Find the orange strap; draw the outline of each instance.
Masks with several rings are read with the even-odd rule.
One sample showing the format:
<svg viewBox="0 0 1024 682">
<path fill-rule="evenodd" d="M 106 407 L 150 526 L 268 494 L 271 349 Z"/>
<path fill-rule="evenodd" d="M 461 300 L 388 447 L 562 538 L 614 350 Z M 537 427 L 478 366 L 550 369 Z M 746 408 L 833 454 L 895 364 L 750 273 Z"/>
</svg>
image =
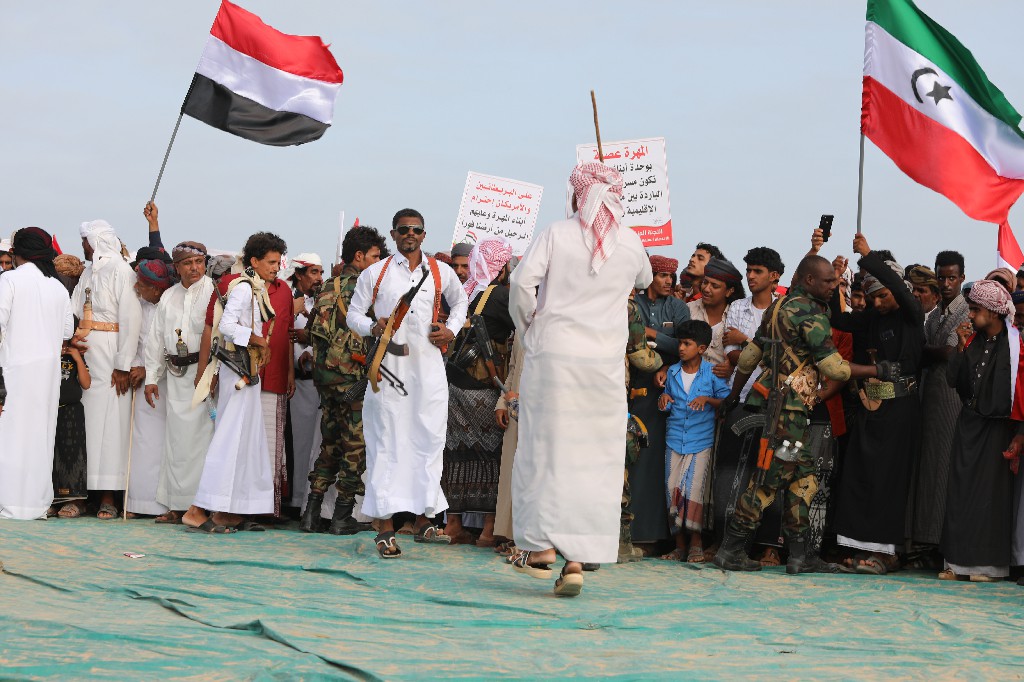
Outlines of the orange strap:
<svg viewBox="0 0 1024 682">
<path fill-rule="evenodd" d="M 428 262 L 433 278 L 435 291 L 434 304 L 432 316 L 432 324 L 436 324 L 438 320 L 441 308 L 441 292 L 442 288 L 440 272 L 436 259 L 432 257 L 428 257 Z"/>
<path fill-rule="evenodd" d="M 393 256 L 389 256 L 385 261 L 384 265 L 377 279 L 373 290 L 370 307 L 373 307 L 377 297 L 381 283 L 390 264 Z"/>
</svg>

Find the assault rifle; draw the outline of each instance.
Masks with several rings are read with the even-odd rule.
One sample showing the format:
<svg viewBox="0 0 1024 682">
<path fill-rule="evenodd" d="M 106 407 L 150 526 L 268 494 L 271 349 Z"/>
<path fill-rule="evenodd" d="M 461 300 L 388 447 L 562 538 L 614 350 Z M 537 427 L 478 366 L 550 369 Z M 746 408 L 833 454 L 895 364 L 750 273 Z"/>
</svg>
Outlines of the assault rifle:
<svg viewBox="0 0 1024 682">
<path fill-rule="evenodd" d="M 368 377 L 371 388 L 375 393 L 380 391 L 378 384 L 383 377 L 403 395 L 408 395 L 403 383 L 391 372 L 382 366 L 383 356 L 387 351 L 393 337 L 400 327 L 415 297 L 431 273 L 425 264 L 421 264 L 421 269 L 423 274 L 419 282 L 403 295 L 389 318 L 386 326 L 380 337 L 378 337 L 364 358 L 368 365 Z"/>
<path fill-rule="evenodd" d="M 500 390 L 503 395 L 508 392 L 506 388 L 497 375 L 493 349 L 489 335 L 482 315 L 472 315 L 470 319 L 472 332 L 477 346 L 484 361 L 489 376 L 493 384 Z"/>
<path fill-rule="evenodd" d="M 737 421 L 731 428 L 737 436 L 754 429 L 760 429 L 761 433 L 757 459 L 756 484 L 763 484 L 774 457 L 782 442 L 782 438 L 779 434 L 780 420 L 786 392 L 789 388 L 789 381 L 784 383 L 780 381 L 779 364 L 782 340 L 763 336 L 760 342 L 767 346 L 770 370 L 772 374 L 772 388 L 766 389 L 756 382 L 752 388 L 766 399 L 763 410 L 760 414 L 752 414 Z"/>
</svg>

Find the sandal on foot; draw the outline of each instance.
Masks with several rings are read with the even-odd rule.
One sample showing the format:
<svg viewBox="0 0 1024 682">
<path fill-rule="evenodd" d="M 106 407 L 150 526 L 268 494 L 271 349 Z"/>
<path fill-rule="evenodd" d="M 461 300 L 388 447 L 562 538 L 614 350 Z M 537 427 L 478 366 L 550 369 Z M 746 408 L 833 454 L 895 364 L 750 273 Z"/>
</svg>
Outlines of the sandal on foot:
<svg viewBox="0 0 1024 682">
<path fill-rule="evenodd" d="M 706 563 L 704 548 L 698 546 L 690 548 L 686 558 L 686 563 Z"/>
<path fill-rule="evenodd" d="M 438 528 L 438 533 L 441 535 L 449 538 L 449 544 L 454 545 L 469 545 L 474 543 L 476 539 L 472 533 L 464 529 L 456 533 L 450 535 Z"/>
<path fill-rule="evenodd" d="M 556 581 L 554 587 L 554 593 L 558 596 L 574 597 L 579 595 L 582 591 L 584 580 L 582 573 L 565 573 L 564 568 L 559 577 Z"/>
<path fill-rule="evenodd" d="M 382 559 L 388 559 L 400 557 L 403 553 L 397 544 L 396 533 L 393 531 L 379 533 L 375 538 L 375 544 L 379 554 Z"/>
<path fill-rule="evenodd" d="M 765 567 L 773 567 L 781 565 L 781 558 L 778 551 L 775 547 L 766 547 L 764 552 L 760 559 L 758 560 L 761 565 Z"/>
<path fill-rule="evenodd" d="M 118 517 L 118 510 L 113 504 L 101 504 L 95 517 L 101 520 L 110 520 Z"/>
<path fill-rule="evenodd" d="M 265 527 L 261 524 L 255 521 L 246 519 L 241 522 L 234 528 L 239 531 L 260 532 L 265 531 Z"/>
<path fill-rule="evenodd" d="M 675 548 L 670 552 L 660 556 L 660 559 L 664 560 L 677 561 L 683 561 L 684 555 L 684 550 L 681 548 Z"/>
<path fill-rule="evenodd" d="M 475 544 L 478 547 L 489 548 L 497 546 L 497 538 L 493 536 L 487 537 L 481 535 L 480 537 L 476 539 Z"/>
<path fill-rule="evenodd" d="M 189 532 L 213 534 L 230 534 L 236 532 L 234 528 L 230 528 L 222 525 L 216 524 L 213 520 L 208 518 L 208 519 L 198 526 L 190 526 L 186 525 L 186 531 Z"/>
<path fill-rule="evenodd" d="M 1005 578 L 979 574 L 970 575 L 969 580 L 970 582 L 989 583 L 1002 582 Z"/>
<path fill-rule="evenodd" d="M 437 526 L 427 523 L 415 532 L 413 538 L 416 543 L 422 543 L 451 544 L 452 540 L 451 536 L 445 535 Z"/>
<path fill-rule="evenodd" d="M 968 579 L 968 577 L 955 574 L 952 570 L 947 568 L 939 572 L 937 576 L 938 580 L 951 581 L 964 581 Z"/>
<path fill-rule="evenodd" d="M 153 521 L 158 524 L 170 524 L 177 525 L 182 524 L 182 514 L 176 511 L 170 510 L 158 516 Z"/>
<path fill-rule="evenodd" d="M 509 558 L 509 562 L 516 571 L 538 579 L 550 579 L 552 572 L 548 564 L 530 564 L 529 561 L 533 553 L 529 551 L 521 551 Z"/>
<path fill-rule="evenodd" d="M 70 502 L 63 505 L 57 513 L 57 517 L 64 519 L 81 517 L 82 510 L 75 502 Z"/>
<path fill-rule="evenodd" d="M 861 574 L 879 575 L 880 576 L 885 575 L 890 571 L 884 561 L 877 557 L 868 555 L 858 561 L 864 562 L 856 564 L 856 573 Z"/>
<path fill-rule="evenodd" d="M 514 541 L 509 540 L 499 544 L 495 546 L 494 551 L 498 554 L 507 556 L 511 554 L 515 553 L 516 549 Z"/>
</svg>

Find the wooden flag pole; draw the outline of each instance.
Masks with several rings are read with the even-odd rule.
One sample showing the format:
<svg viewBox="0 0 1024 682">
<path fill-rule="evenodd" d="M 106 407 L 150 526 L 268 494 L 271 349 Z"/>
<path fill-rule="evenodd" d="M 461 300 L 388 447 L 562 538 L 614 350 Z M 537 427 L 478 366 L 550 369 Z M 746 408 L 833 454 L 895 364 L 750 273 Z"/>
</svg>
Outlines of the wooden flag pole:
<svg viewBox="0 0 1024 682">
<path fill-rule="evenodd" d="M 595 91 L 592 89 L 590 93 L 592 104 L 597 145 L 600 163 L 601 161 L 603 164 L 604 159 L 600 133 L 596 100 Z"/>
</svg>

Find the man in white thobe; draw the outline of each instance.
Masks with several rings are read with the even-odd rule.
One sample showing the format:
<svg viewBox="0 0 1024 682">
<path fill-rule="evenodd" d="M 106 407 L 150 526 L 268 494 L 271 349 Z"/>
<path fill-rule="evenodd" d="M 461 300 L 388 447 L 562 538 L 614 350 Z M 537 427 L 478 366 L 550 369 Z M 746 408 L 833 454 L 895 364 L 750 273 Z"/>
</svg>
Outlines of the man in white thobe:
<svg viewBox="0 0 1024 682">
<path fill-rule="evenodd" d="M 146 410 L 163 405 L 167 415 L 166 434 L 162 443 L 163 455 L 156 490 L 156 500 L 168 510 L 156 520 L 160 523 L 178 523 L 195 498 L 204 460 L 215 428 L 206 402 L 193 409 L 192 404 L 200 346 L 208 303 L 214 291 L 214 284 L 206 274 L 207 249 L 202 243 L 188 241 L 180 243 L 172 249 L 173 266 L 180 281 L 164 293 L 157 307 L 154 321 L 146 342 Z"/>
<path fill-rule="evenodd" d="M 15 232 L 12 246 L 15 268 L 6 272 L 0 280 L 0 365 L 3 369 L 8 396 L 0 414 L 0 518 L 29 519 L 44 518 L 53 500 L 52 468 L 61 376 L 60 361 L 62 342 L 73 334 L 73 319 L 67 291 L 57 278 L 53 263 L 52 237 L 43 230 L 32 226 Z"/>
<path fill-rule="evenodd" d="M 154 321 L 159 301 L 173 282 L 171 266 L 161 259 L 146 260 L 137 261 L 135 290 L 140 299 L 142 320 L 137 352 L 130 373 L 132 391 L 136 393 L 133 403 L 132 434 L 128 484 L 125 496 L 125 508 L 130 519 L 139 514 L 157 516 L 167 512 L 167 507 L 157 501 L 157 489 L 160 471 L 164 457 L 164 446 L 166 427 L 166 408 L 164 404 L 149 406 L 144 399 L 146 343 Z"/>
<path fill-rule="evenodd" d="M 82 319 L 87 290 L 91 295 L 92 319 L 88 336 L 86 358 L 93 381 L 90 389 L 84 392 L 82 400 L 86 422 L 87 466 L 87 483 L 89 490 L 101 491 L 98 519 L 111 519 L 117 516 L 113 491 L 125 489 L 130 440 L 132 401 L 129 373 L 136 353 L 141 326 L 141 306 L 133 288 L 137 276 L 121 255 L 121 244 L 114 230 L 105 220 L 94 220 L 81 225 L 81 234 L 86 257 L 91 263 L 83 273 L 71 297 L 73 311 Z"/>
<path fill-rule="evenodd" d="M 517 570 L 539 578 L 549 578 L 557 549 L 567 560 L 555 585 L 556 594 L 575 597 L 583 587 L 582 563 L 613 563 L 617 559 L 623 463 L 626 440 L 627 410 L 623 358 L 628 337 L 627 302 L 631 290 L 646 288 L 652 281 L 651 265 L 638 236 L 630 229 L 620 228 L 623 180 L 616 170 L 599 163 L 585 163 L 575 168 L 570 178 L 578 214 L 538 232 L 511 277 L 510 311 L 525 348 L 521 379 L 518 445 L 513 466 L 512 495 L 515 546 L 521 550 L 512 563 Z"/>
<path fill-rule="evenodd" d="M 320 398 L 312 377 L 313 356 L 306 326 L 317 293 L 323 282 L 323 267 L 321 257 L 315 253 L 302 253 L 291 260 L 295 270 L 290 278 L 294 291 L 301 296 L 295 299 L 296 313 L 293 330 L 295 373 L 295 391 L 288 403 L 291 425 L 291 437 L 293 464 L 290 506 L 301 509 L 308 495 L 310 488 L 308 477 L 314 461 L 320 450 Z"/>
<path fill-rule="evenodd" d="M 362 412 L 366 453 L 365 494 L 361 512 L 379 521 L 375 543 L 382 559 L 402 555 L 396 543 L 392 516 L 398 512 L 412 512 L 418 517 L 414 525 L 416 542 L 450 542 L 429 519 L 448 507 L 440 485 L 447 424 L 448 388 L 441 348 L 448 345 L 465 322 L 468 305 L 466 294 L 453 270 L 445 264 L 426 258 L 420 249 L 426 234 L 422 215 L 413 209 L 403 209 L 394 216 L 392 234 L 398 253 L 363 270 L 359 276 L 346 319 L 348 327 L 363 336 L 380 337 L 404 295 L 423 281 L 392 341 L 408 345 L 408 355 L 385 354 L 384 365 L 403 382 L 409 395 L 403 396 L 385 380 L 380 383 L 379 392 L 367 389 Z M 444 324 L 437 321 L 442 296 L 451 309 Z M 372 306 L 376 320 L 368 316 Z"/>
<path fill-rule="evenodd" d="M 194 501 L 182 518 L 182 522 L 191 529 L 217 534 L 229 533 L 235 530 L 264 530 L 263 526 L 245 516 L 274 513 L 274 481 L 261 401 L 261 385 L 240 381 L 243 377 L 222 361 L 220 365 L 216 425 L 203 465 Z M 244 359 L 237 356 L 249 353 L 248 348 L 269 350 L 269 340 L 264 335 L 264 321 L 274 314 L 267 292 L 267 284 L 276 278 L 286 243 L 274 234 L 261 232 L 250 236 L 242 252 L 247 271 L 229 284 L 226 304 L 217 326 L 225 341 L 235 345 L 235 363 L 245 368 Z M 258 373 L 259 367 L 249 367 L 253 374 Z"/>
</svg>

